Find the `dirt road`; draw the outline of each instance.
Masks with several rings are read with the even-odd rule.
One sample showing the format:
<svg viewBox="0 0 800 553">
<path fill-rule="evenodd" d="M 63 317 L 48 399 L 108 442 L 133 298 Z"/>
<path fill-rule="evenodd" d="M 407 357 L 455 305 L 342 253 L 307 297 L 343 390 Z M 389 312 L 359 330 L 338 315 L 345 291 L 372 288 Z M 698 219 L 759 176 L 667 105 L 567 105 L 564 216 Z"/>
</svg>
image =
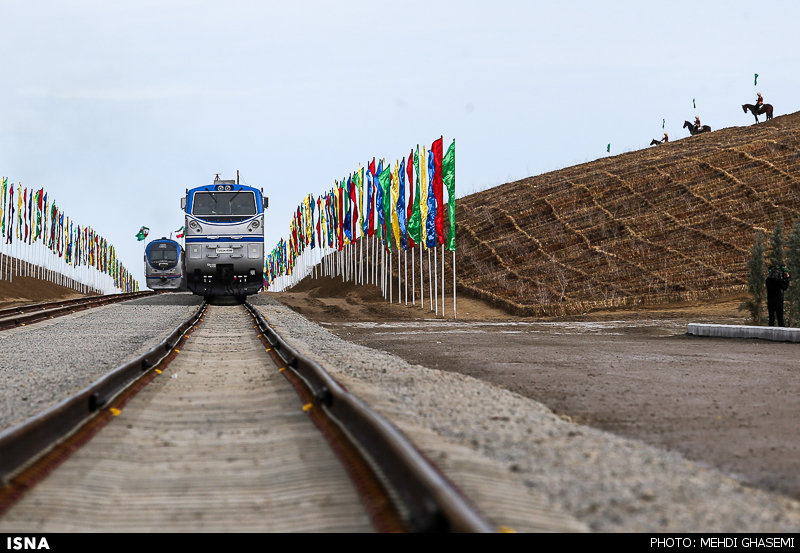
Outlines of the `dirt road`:
<svg viewBox="0 0 800 553">
<path fill-rule="evenodd" d="M 800 381 L 797 377 L 798 345 L 788 343 L 688 337 L 685 326 L 690 322 L 745 324 L 745 319 L 737 308 L 743 298 L 727 298 L 718 302 L 623 312 L 589 314 L 565 320 L 528 319 L 510 316 L 481 302 L 459 297 L 457 321 L 452 318 L 452 297 L 445 302 L 447 318 L 436 317 L 425 307 L 387 304 L 375 287 L 350 287 L 335 279 L 304 282 L 291 293 L 274 294 L 276 298 L 343 338 L 397 354 L 410 362 L 480 378 L 545 404 L 565 418 L 681 453 L 687 458 L 711 465 L 752 485 L 800 498 L 800 429 L 794 419 L 800 409 Z"/>
</svg>

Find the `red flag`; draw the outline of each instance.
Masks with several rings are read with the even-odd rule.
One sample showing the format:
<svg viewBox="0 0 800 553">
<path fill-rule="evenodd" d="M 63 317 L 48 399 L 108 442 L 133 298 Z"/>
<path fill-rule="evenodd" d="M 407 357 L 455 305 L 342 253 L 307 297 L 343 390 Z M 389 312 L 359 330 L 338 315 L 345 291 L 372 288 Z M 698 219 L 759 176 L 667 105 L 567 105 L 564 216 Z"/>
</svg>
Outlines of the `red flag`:
<svg viewBox="0 0 800 553">
<path fill-rule="evenodd" d="M 323 246 L 323 238 L 321 232 L 322 207 L 322 197 L 318 195 L 317 200 L 317 213 L 318 213 L 316 225 L 317 241 L 321 249 Z"/>
<path fill-rule="evenodd" d="M 443 214 L 443 182 L 441 172 L 442 168 L 443 150 L 443 138 L 441 137 L 432 143 L 431 150 L 434 160 L 435 171 L 433 183 L 432 183 L 437 206 L 436 210 L 435 223 L 436 231 L 438 238 L 438 243 L 443 245 L 444 241 Z"/>
</svg>

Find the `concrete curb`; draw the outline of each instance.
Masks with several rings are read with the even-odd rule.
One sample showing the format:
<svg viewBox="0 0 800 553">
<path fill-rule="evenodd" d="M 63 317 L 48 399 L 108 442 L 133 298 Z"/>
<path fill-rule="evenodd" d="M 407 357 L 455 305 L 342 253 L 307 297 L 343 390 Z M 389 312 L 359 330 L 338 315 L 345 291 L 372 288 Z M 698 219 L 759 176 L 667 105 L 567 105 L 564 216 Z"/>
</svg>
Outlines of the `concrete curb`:
<svg viewBox="0 0 800 553">
<path fill-rule="evenodd" d="M 788 342 L 800 342 L 800 328 L 773 327 L 765 326 L 726 325 L 718 324 L 711 324 L 689 323 L 687 326 L 687 333 L 691 335 L 730 338 L 752 338 L 775 341 Z"/>
</svg>

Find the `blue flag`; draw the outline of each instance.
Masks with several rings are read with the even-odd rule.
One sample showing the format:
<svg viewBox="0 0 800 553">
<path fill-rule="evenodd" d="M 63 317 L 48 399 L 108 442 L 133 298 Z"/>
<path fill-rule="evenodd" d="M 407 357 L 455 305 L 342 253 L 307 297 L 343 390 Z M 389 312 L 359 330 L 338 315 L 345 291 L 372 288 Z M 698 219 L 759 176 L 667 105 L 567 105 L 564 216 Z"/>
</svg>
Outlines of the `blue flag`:
<svg viewBox="0 0 800 553">
<path fill-rule="evenodd" d="M 404 250 L 407 248 L 406 229 L 405 191 L 405 160 L 403 159 L 400 164 L 398 176 L 399 180 L 399 194 L 396 208 L 398 217 L 398 222 L 401 239 L 401 245 Z"/>
<path fill-rule="evenodd" d="M 379 183 L 376 183 L 376 197 L 375 206 L 378 217 L 378 231 L 381 238 L 385 241 L 384 223 L 383 200 L 383 190 Z M 383 170 L 382 167 L 382 161 L 380 161 L 377 169 L 376 176 L 381 174 Z"/>
<path fill-rule="evenodd" d="M 351 177 L 348 177 L 347 183 L 343 190 L 342 194 L 346 194 L 346 198 L 342 200 L 346 211 L 344 215 L 343 228 L 344 233 L 349 241 L 352 241 L 353 237 L 352 238 L 351 211 L 352 211 L 349 207 L 350 200 L 350 196 L 349 192 L 352 184 L 351 181 Z"/>
<path fill-rule="evenodd" d="M 435 174 L 435 163 L 433 155 L 428 155 L 428 182 L 431 183 L 428 188 L 427 203 L 428 210 L 427 217 L 425 224 L 426 232 L 426 246 L 432 248 L 436 246 L 437 236 L 435 223 L 437 204 L 433 185 Z"/>
</svg>

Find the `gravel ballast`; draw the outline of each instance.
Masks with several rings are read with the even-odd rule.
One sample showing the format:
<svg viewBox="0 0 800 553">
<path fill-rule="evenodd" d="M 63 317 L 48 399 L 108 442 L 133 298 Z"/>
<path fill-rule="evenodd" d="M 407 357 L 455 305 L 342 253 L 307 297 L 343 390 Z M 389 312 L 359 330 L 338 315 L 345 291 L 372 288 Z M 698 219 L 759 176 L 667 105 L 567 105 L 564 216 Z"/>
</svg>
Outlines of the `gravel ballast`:
<svg viewBox="0 0 800 553">
<path fill-rule="evenodd" d="M 474 378 L 412 365 L 394 355 L 346 342 L 271 298 L 259 295 L 252 299 L 272 325 L 294 348 L 325 366 L 337 380 L 395 424 L 421 448 L 499 529 L 505 527 L 518 531 L 538 531 L 547 528 L 539 515 L 546 511 L 563 525 L 557 531 L 636 532 L 797 532 L 800 528 L 800 503 L 785 496 L 751 488 L 717 470 L 687 460 L 680 455 L 562 419 L 541 404 Z M 477 466 L 493 475 L 485 482 L 476 476 Z"/>
<path fill-rule="evenodd" d="M 79 312 L 36 324 L 3 331 L 0 335 L 0 389 L 4 390 L 0 397 L 0 431 L 17 424 L 55 405 L 65 398 L 83 389 L 113 369 L 153 348 L 198 309 L 203 299 L 189 294 L 162 294 L 108 305 Z"/>
</svg>

